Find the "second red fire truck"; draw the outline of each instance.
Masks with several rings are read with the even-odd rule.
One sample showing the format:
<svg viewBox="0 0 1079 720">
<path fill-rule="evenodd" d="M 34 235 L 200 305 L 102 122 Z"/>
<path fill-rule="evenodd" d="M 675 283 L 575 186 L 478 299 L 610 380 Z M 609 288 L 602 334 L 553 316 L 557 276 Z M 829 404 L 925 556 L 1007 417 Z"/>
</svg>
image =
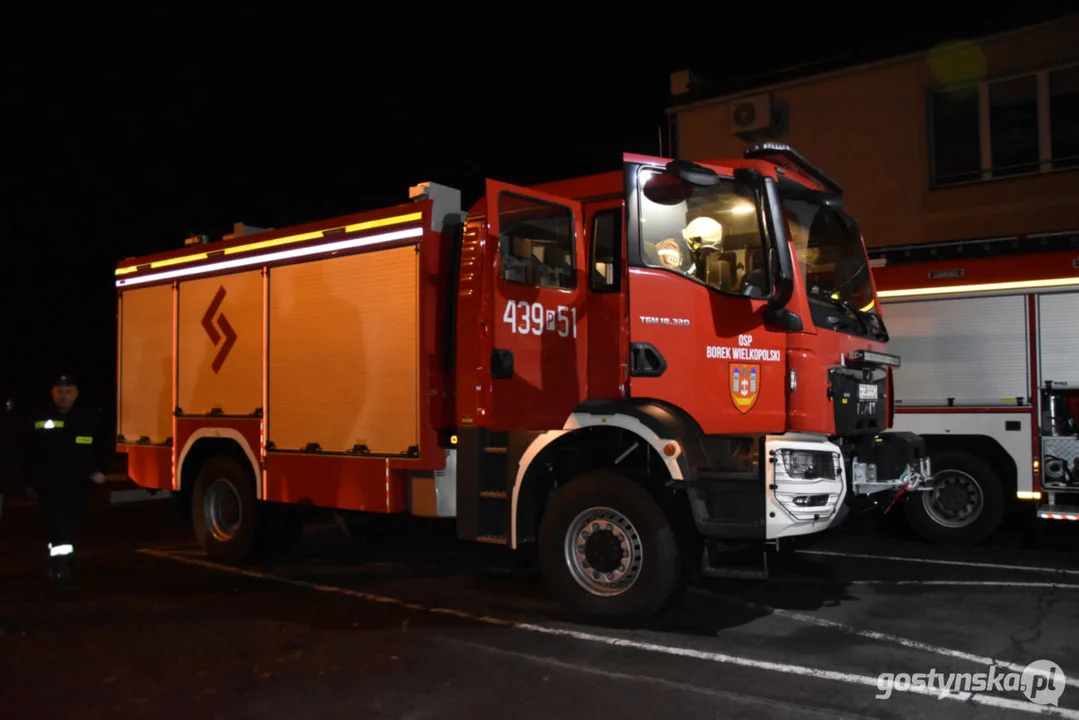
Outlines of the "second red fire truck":
<svg viewBox="0 0 1079 720">
<path fill-rule="evenodd" d="M 233 236 L 122 262 L 115 273 L 119 299 L 119 448 L 128 454 L 130 476 L 143 487 L 173 490 L 190 502 L 197 536 L 210 558 L 236 563 L 296 539 L 296 508 L 309 505 L 362 515 L 403 514 L 455 518 L 458 538 L 535 551 L 550 588 L 565 606 L 588 619 L 639 621 L 661 610 L 687 573 L 730 574 L 730 548 L 756 547 L 758 563 L 770 542 L 825 530 L 841 521 L 849 498 L 920 485 L 930 470 L 917 435 L 886 432 L 892 419 L 892 372 L 900 360 L 890 353 L 859 226 L 843 207 L 842 187 L 786 145 L 763 144 L 740 158 L 702 164 L 627 154 L 620 170 L 528 188 L 490 180 L 484 196 L 463 211 L 459 192 L 432 183 L 415 186 L 409 203 L 284 229 L 250 232 L 241 225 Z"/>
<path fill-rule="evenodd" d="M 903 366 L 896 374 L 896 426 L 923 435 L 931 455 L 934 480 L 905 502 L 906 514 L 913 528 L 926 539 L 941 544 L 971 545 L 986 539 L 999 528 L 1013 499 L 1043 520 L 1079 521 L 1079 231 L 874 249 L 870 252 L 894 350 L 903 356 Z"/>
</svg>

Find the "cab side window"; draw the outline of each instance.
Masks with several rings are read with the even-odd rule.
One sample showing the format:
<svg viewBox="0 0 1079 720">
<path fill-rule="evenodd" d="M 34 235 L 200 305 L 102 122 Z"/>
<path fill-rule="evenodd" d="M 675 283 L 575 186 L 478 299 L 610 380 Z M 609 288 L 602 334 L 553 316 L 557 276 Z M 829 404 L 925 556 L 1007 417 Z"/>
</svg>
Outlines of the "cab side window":
<svg viewBox="0 0 1079 720">
<path fill-rule="evenodd" d="M 499 250 L 502 277 L 505 281 L 538 287 L 562 289 L 576 288 L 576 259 L 573 215 L 569 208 L 501 192 L 499 199 Z"/>
<path fill-rule="evenodd" d="M 591 238 L 590 288 L 594 292 L 619 292 L 621 283 L 622 208 L 613 208 L 597 212 L 592 219 Z"/>
</svg>

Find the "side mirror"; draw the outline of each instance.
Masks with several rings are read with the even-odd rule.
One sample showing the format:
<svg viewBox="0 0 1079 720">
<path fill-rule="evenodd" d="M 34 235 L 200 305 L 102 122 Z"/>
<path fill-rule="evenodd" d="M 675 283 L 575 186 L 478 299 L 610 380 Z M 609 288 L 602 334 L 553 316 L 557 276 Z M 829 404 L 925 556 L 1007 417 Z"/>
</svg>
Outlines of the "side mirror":
<svg viewBox="0 0 1079 720">
<path fill-rule="evenodd" d="M 715 186 L 722 180 L 714 170 L 689 161 L 681 160 L 673 160 L 665 166 L 665 171 L 684 181 L 697 186 Z"/>
<path fill-rule="evenodd" d="M 752 169 L 737 169 L 734 174 L 737 180 L 758 190 L 758 211 L 763 233 L 768 240 L 770 245 L 767 252 L 768 266 L 775 276 L 774 288 L 767 299 L 767 306 L 773 312 L 783 309 L 793 296 L 794 280 L 793 262 L 790 249 L 790 241 L 776 181 Z"/>
<path fill-rule="evenodd" d="M 774 311 L 785 307 L 793 295 L 794 281 L 793 261 L 791 256 L 789 236 L 776 183 L 772 178 L 764 177 L 764 194 L 767 206 L 764 218 L 772 244 L 770 251 L 774 256 L 775 260 L 774 264 L 777 276 L 774 289 L 768 298 L 768 307 Z"/>
</svg>

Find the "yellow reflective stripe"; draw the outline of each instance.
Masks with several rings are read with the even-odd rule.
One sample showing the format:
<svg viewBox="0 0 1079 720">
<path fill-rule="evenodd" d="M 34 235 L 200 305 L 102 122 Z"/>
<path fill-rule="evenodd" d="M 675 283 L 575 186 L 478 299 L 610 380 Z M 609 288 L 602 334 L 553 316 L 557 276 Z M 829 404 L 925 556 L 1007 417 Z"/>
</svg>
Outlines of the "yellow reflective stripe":
<svg viewBox="0 0 1079 720">
<path fill-rule="evenodd" d="M 333 236 L 333 229 L 344 234 L 415 221 L 422 219 L 422 212 L 407 214 L 356 223 L 338 228 L 328 228 L 317 231 L 226 247 L 223 252 L 227 255 L 269 248 L 314 239 Z M 209 252 L 198 252 L 193 254 L 159 260 L 149 263 L 149 268 L 153 269 L 208 259 Z M 135 265 L 115 269 L 115 276 L 128 274 L 138 271 L 141 266 Z"/>
<path fill-rule="evenodd" d="M 63 428 L 65 421 L 61 420 L 55 420 L 49 419 L 35 422 L 35 429 L 46 429 Z"/>
<path fill-rule="evenodd" d="M 93 438 L 89 436 L 76 436 L 76 443 L 82 445 L 88 445 L 93 443 Z"/>
</svg>

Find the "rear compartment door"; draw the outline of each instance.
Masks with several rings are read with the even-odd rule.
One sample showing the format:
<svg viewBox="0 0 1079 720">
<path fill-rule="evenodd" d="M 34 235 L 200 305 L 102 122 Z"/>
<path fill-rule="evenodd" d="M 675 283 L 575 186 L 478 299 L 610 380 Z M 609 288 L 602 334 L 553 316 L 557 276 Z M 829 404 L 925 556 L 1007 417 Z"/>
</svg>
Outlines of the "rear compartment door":
<svg viewBox="0 0 1079 720">
<path fill-rule="evenodd" d="M 487 215 L 486 238 L 496 260 L 490 267 L 493 278 L 491 285 L 492 321 L 487 330 L 490 348 L 491 416 L 486 424 L 493 430 L 558 429 L 587 395 L 588 332 L 586 299 L 588 258 L 582 232 L 583 212 L 580 202 L 488 179 L 486 193 Z"/>
</svg>

